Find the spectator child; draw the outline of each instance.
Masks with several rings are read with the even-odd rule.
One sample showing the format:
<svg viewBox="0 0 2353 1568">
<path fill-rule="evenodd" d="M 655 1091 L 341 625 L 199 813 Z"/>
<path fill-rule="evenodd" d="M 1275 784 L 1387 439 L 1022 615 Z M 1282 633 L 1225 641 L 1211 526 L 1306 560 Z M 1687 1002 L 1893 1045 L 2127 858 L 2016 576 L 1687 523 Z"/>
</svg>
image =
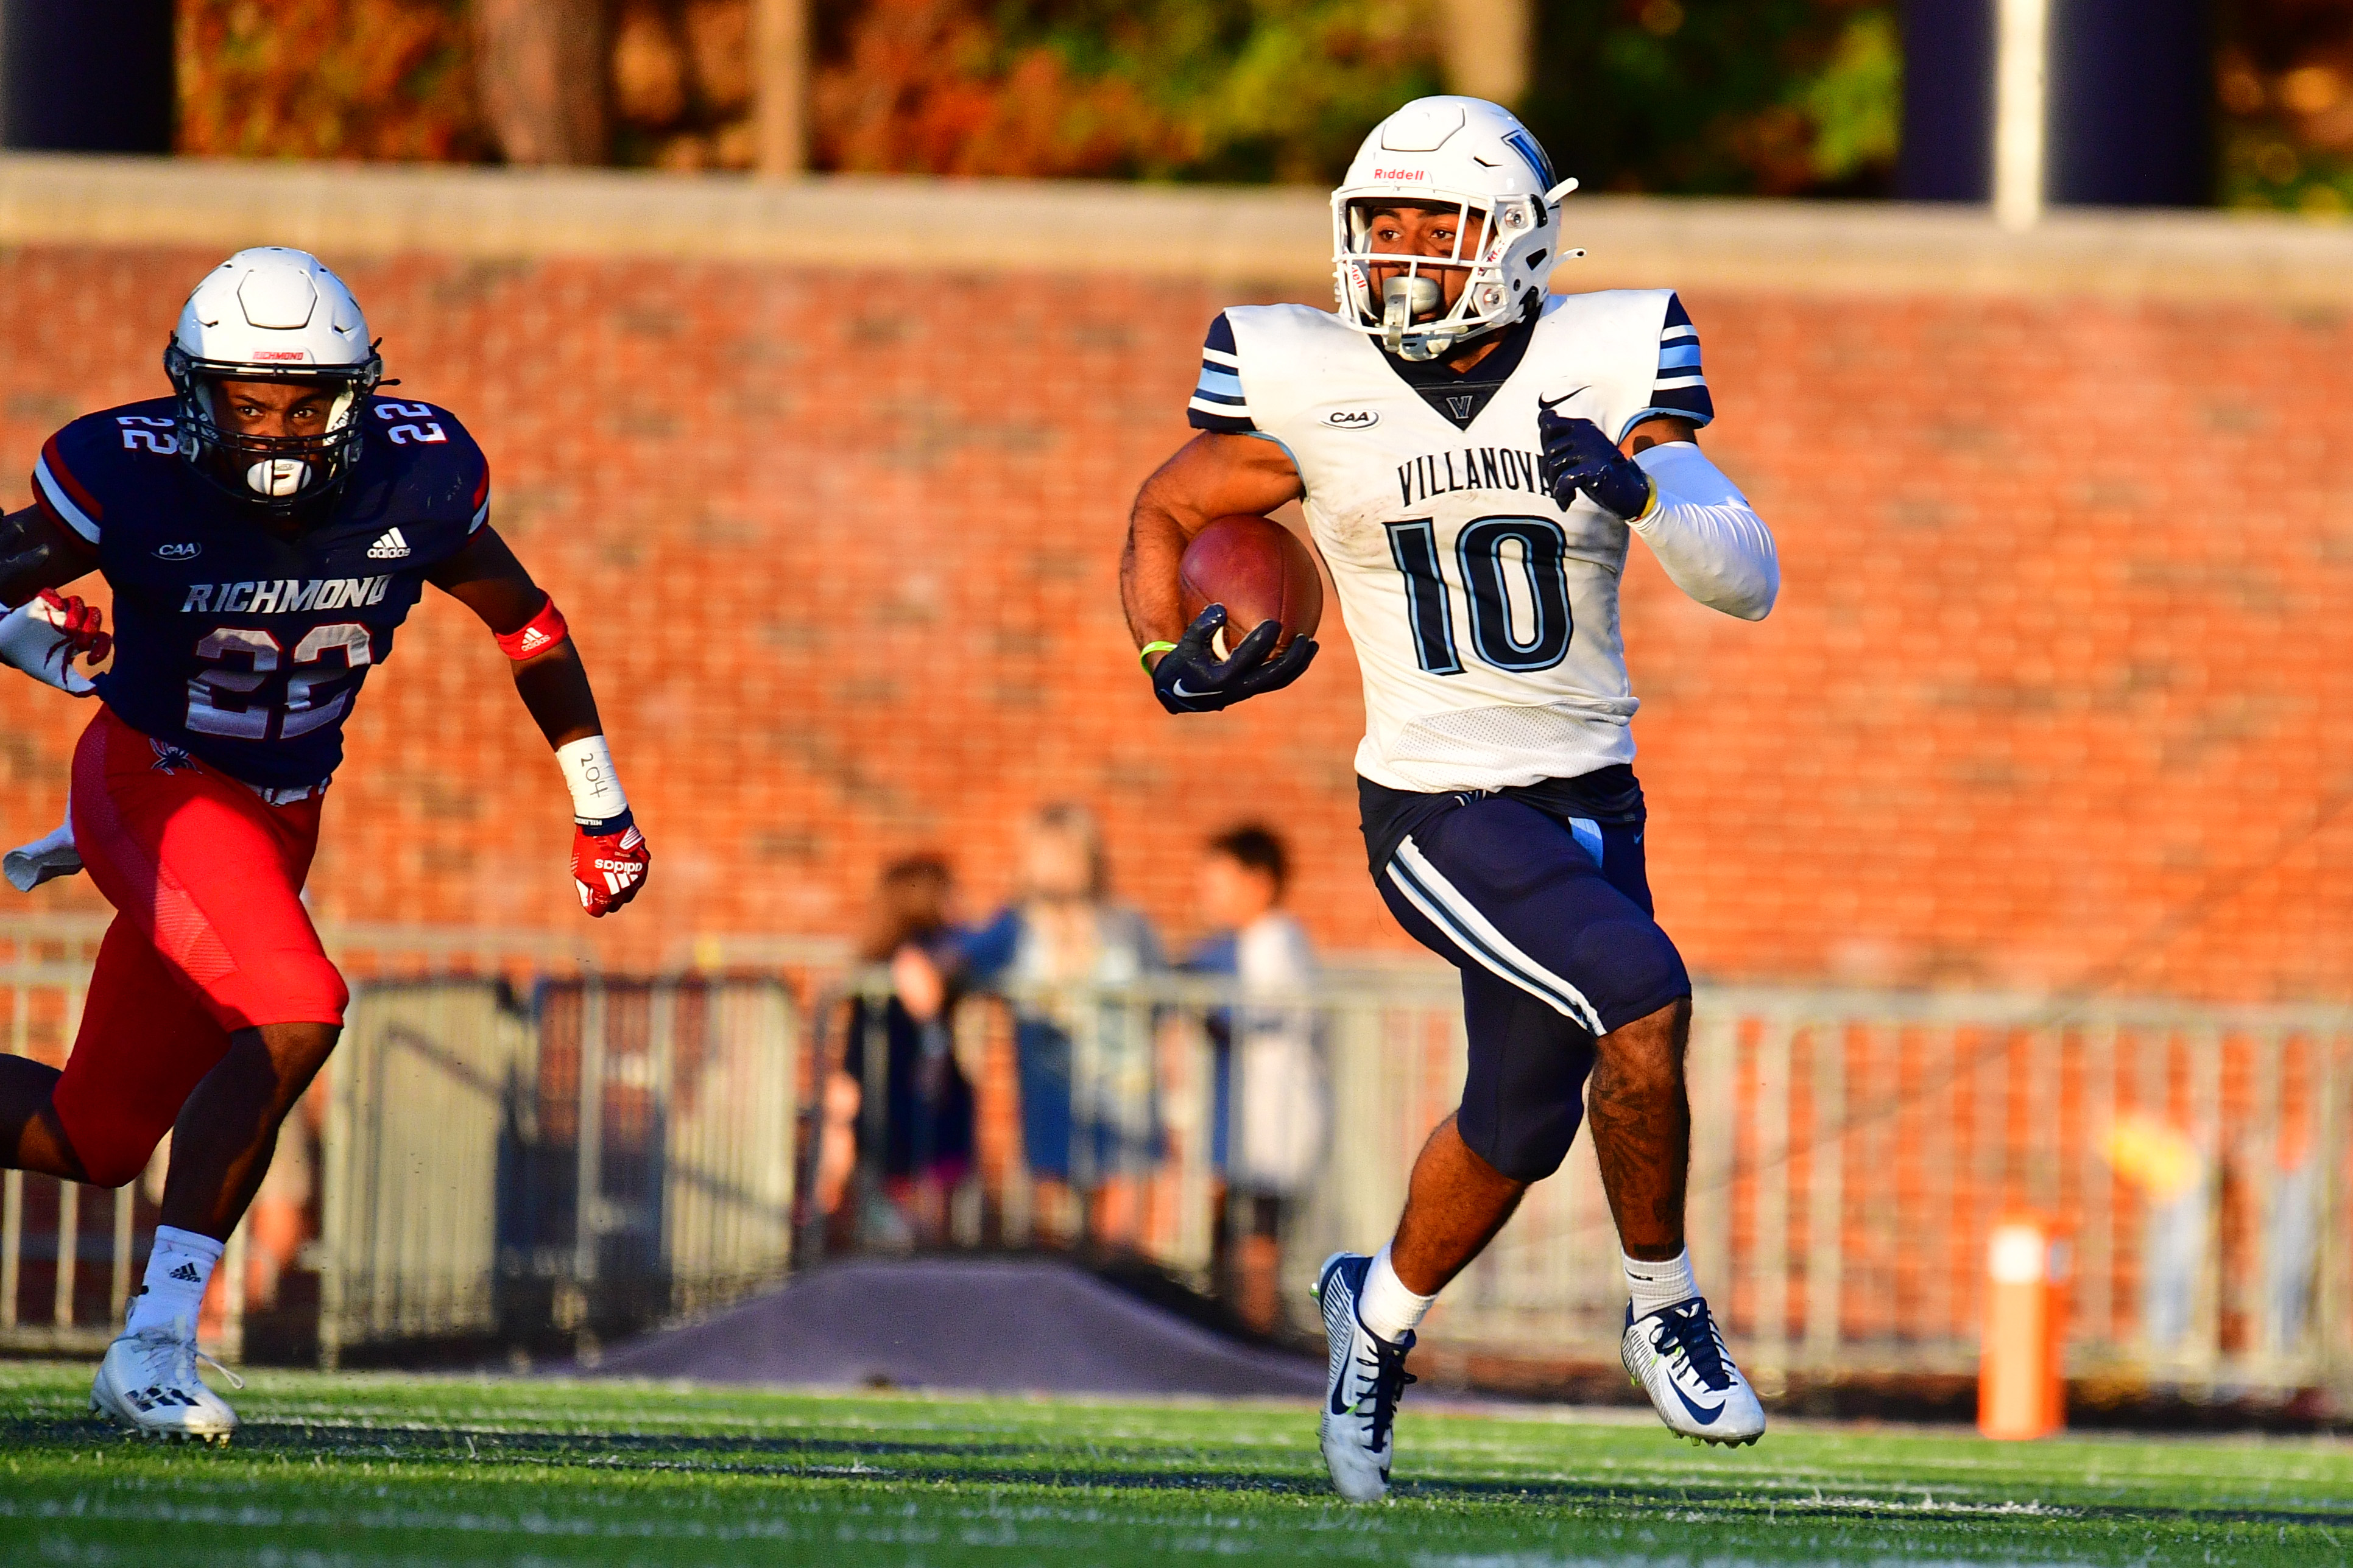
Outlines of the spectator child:
<svg viewBox="0 0 2353 1568">
<path fill-rule="evenodd" d="M 1088 1188 L 1155 1157 L 1157 1145 L 1149 1030 L 1129 1027 L 1128 1008 L 1097 1004 L 1092 1017 L 1050 994 L 1054 987 L 1117 987 L 1164 967 L 1158 941 L 1141 912 L 1111 901 L 1100 828 L 1083 806 L 1063 804 L 1040 808 L 1025 833 L 1018 895 L 988 925 L 970 934 L 962 944 L 965 980 L 1029 997 L 1017 1010 L 1015 1037 L 1026 1163 L 1048 1206 L 1062 1202 L 1074 1175 Z M 1074 1076 L 1074 1032 L 1091 1030 L 1090 1071 Z"/>
<path fill-rule="evenodd" d="M 1314 958 L 1304 930 L 1280 907 L 1287 886 L 1288 858 L 1281 839 L 1263 826 L 1247 824 L 1212 839 L 1201 862 L 1198 902 L 1210 932 L 1187 966 L 1199 973 L 1234 975 L 1242 1005 L 1210 1024 L 1219 1044 L 1213 1158 L 1224 1173 L 1243 1239 L 1229 1251 L 1243 1320 L 1262 1330 L 1274 1326 L 1280 1227 L 1286 1204 L 1303 1194 L 1324 1152 L 1328 1097 L 1313 1016 L 1297 999 L 1315 982 Z"/>
</svg>

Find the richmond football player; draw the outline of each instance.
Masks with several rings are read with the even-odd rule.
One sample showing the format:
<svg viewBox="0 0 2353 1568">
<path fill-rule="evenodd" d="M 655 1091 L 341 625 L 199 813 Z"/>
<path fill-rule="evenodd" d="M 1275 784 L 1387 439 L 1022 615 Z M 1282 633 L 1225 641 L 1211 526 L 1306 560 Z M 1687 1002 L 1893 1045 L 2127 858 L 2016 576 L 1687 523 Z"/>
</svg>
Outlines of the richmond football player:
<svg viewBox="0 0 2353 1568">
<path fill-rule="evenodd" d="M 348 993 L 300 900 L 352 705 L 429 582 L 481 618 L 511 659 L 518 693 L 555 752 L 575 804 L 574 879 L 585 910 L 600 917 L 642 889 L 649 857 L 620 787 L 588 681 L 562 616 L 491 527 L 489 468 L 456 416 L 431 403 L 377 395 L 383 368 L 360 306 L 342 281 L 308 253 L 268 247 L 233 255 L 191 293 L 164 355 L 174 395 L 83 416 L 47 440 L 34 468 L 35 505 L 0 521 L 0 662 L 97 705 L 74 753 L 67 826 L 6 858 L 20 888 L 84 866 L 117 912 L 99 952 L 77 1039 L 62 1072 L 20 1057 L 0 1057 L 0 1165 L 108 1186 L 135 1178 L 167 1130 L 174 1138 L 145 1282 L 94 1380 L 92 1407 L 142 1433 L 227 1440 L 237 1418 L 198 1373 L 195 1324 L 208 1278 L 269 1164 L 280 1123 L 336 1044 Z M 111 640 L 95 611 L 56 590 L 95 570 L 112 590 L 116 625 Z M 102 659 L 112 643 L 112 666 L 93 679 L 76 665 Z"/>
</svg>

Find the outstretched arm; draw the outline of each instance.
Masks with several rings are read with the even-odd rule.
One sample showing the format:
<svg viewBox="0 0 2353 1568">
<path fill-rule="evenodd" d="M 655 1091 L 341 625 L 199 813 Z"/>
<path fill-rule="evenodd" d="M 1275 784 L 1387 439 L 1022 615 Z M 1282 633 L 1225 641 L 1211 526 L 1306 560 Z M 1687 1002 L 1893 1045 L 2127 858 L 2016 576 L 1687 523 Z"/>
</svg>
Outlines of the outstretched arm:
<svg viewBox="0 0 2353 1568">
<path fill-rule="evenodd" d="M 518 694 L 556 753 L 573 797 L 576 827 L 573 872 L 584 909 L 598 917 L 631 900 L 642 886 L 650 860 L 617 776 L 585 667 L 560 614 L 501 537 L 487 525 L 430 574 L 429 580 L 474 611 L 511 658 Z"/>
<path fill-rule="evenodd" d="M 496 531 L 487 525 L 430 574 L 430 581 L 470 608 L 497 637 L 509 638 L 521 635 L 551 602 Z M 574 642 L 565 634 L 513 658 L 512 672 L 518 693 L 553 748 L 603 733 L 593 693 Z"/>
</svg>

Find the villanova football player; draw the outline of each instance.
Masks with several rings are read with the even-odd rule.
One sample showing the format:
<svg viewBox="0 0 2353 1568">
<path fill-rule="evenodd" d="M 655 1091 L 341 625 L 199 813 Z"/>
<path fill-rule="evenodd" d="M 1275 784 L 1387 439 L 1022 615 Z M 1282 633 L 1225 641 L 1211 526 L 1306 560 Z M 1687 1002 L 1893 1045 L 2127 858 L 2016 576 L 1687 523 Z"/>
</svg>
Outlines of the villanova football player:
<svg viewBox="0 0 2353 1568">
<path fill-rule="evenodd" d="M 195 1324 L 209 1277 L 270 1163 L 280 1124 L 336 1044 L 348 993 L 300 900 L 350 709 L 428 581 L 474 611 L 509 657 L 522 702 L 554 747 L 575 804 L 574 877 L 586 911 L 601 917 L 638 894 L 650 861 L 617 778 L 589 684 L 561 615 L 491 526 L 485 458 L 457 419 L 438 405 L 376 395 L 383 367 L 358 303 L 337 278 L 305 252 L 272 247 L 241 251 L 207 276 L 189 297 L 164 357 L 175 395 L 79 417 L 45 443 L 33 473 L 35 505 L 0 521 L 0 661 L 97 705 L 74 752 L 67 826 L 6 858 L 19 888 L 85 867 L 117 912 L 99 952 L 77 1040 L 62 1072 L 20 1057 L 0 1057 L 0 1165 L 111 1187 L 136 1178 L 167 1130 L 174 1137 L 158 1226 L 142 1289 L 96 1374 L 92 1407 L 143 1434 L 227 1440 L 237 1417 L 198 1376 Z M 58 589 L 95 570 L 112 590 L 117 626 Z"/>
<path fill-rule="evenodd" d="M 1589 1095 L 1598 1161 L 1620 1237 L 1630 1298 L 1620 1354 L 1672 1432 L 1715 1444 L 1753 1443 L 1766 1423 L 1695 1282 L 1683 1232 L 1690 1124 L 1683 1074 L 1692 988 L 1680 953 L 1652 916 L 1618 600 L 1630 540 L 1639 537 L 1678 587 L 1705 605 L 1753 621 L 1771 610 L 1779 584 L 1774 541 L 1747 501 L 1696 445 L 1714 413 L 1692 319 L 1667 289 L 1548 296 L 1567 194 L 1534 138 L 1499 106 L 1441 96 L 1411 102 L 1374 129 L 1333 198 L 1338 310 L 1283 305 L 1228 309 L 1210 324 L 1189 421 L 1201 432 L 1145 483 L 1134 505 L 1122 572 L 1126 613 L 1162 703 L 1175 713 L 1211 711 L 1295 680 L 1314 653 L 1303 637 L 1272 658 L 1273 622 L 1216 658 L 1222 606 L 1182 625 L 1176 568 L 1188 539 L 1212 518 L 1302 500 L 1363 668 L 1367 731 L 1356 755 L 1364 832 L 1378 891 L 1403 927 L 1461 968 L 1470 1062 L 1461 1103 L 1418 1156 L 1398 1228 L 1376 1256 L 1335 1255 L 1316 1281 L 1332 1354 L 1321 1445 L 1337 1490 L 1356 1501 L 1385 1495 L 1394 1419 L 1419 1320 L 1568 1151 Z"/>
</svg>

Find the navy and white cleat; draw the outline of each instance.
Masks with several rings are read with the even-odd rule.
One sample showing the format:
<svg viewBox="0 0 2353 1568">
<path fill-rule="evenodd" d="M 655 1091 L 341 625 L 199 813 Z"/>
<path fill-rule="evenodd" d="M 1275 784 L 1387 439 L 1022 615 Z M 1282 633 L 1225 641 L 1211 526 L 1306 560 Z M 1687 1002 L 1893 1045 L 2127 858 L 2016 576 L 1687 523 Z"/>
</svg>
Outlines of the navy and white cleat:
<svg viewBox="0 0 2353 1568">
<path fill-rule="evenodd" d="M 90 1399 L 91 1413 L 107 1416 L 142 1436 L 227 1445 L 239 1424 L 234 1410 L 201 1380 L 197 1368 L 198 1360 L 209 1362 L 240 1389 L 243 1380 L 197 1350 L 194 1334 L 182 1320 L 170 1326 L 124 1333 L 111 1342 L 95 1378 Z"/>
<path fill-rule="evenodd" d="M 1314 1290 L 1321 1307 L 1330 1348 L 1329 1379 L 1320 1427 L 1322 1451 L 1337 1492 L 1347 1501 L 1366 1503 L 1382 1500 L 1388 1488 L 1395 1414 L 1405 1386 L 1416 1380 L 1403 1370 L 1405 1359 L 1416 1342 L 1411 1331 L 1397 1343 L 1379 1339 L 1361 1324 L 1356 1306 L 1372 1259 L 1363 1255 L 1337 1253 L 1325 1260 Z"/>
<path fill-rule="evenodd" d="M 1695 1442 L 1736 1447 L 1753 1444 L 1765 1433 L 1766 1418 L 1756 1394 L 1737 1368 L 1703 1297 L 1694 1297 L 1635 1320 L 1630 1302 L 1621 1344 L 1621 1361 L 1636 1384 L 1643 1389 L 1670 1432 Z"/>
</svg>

